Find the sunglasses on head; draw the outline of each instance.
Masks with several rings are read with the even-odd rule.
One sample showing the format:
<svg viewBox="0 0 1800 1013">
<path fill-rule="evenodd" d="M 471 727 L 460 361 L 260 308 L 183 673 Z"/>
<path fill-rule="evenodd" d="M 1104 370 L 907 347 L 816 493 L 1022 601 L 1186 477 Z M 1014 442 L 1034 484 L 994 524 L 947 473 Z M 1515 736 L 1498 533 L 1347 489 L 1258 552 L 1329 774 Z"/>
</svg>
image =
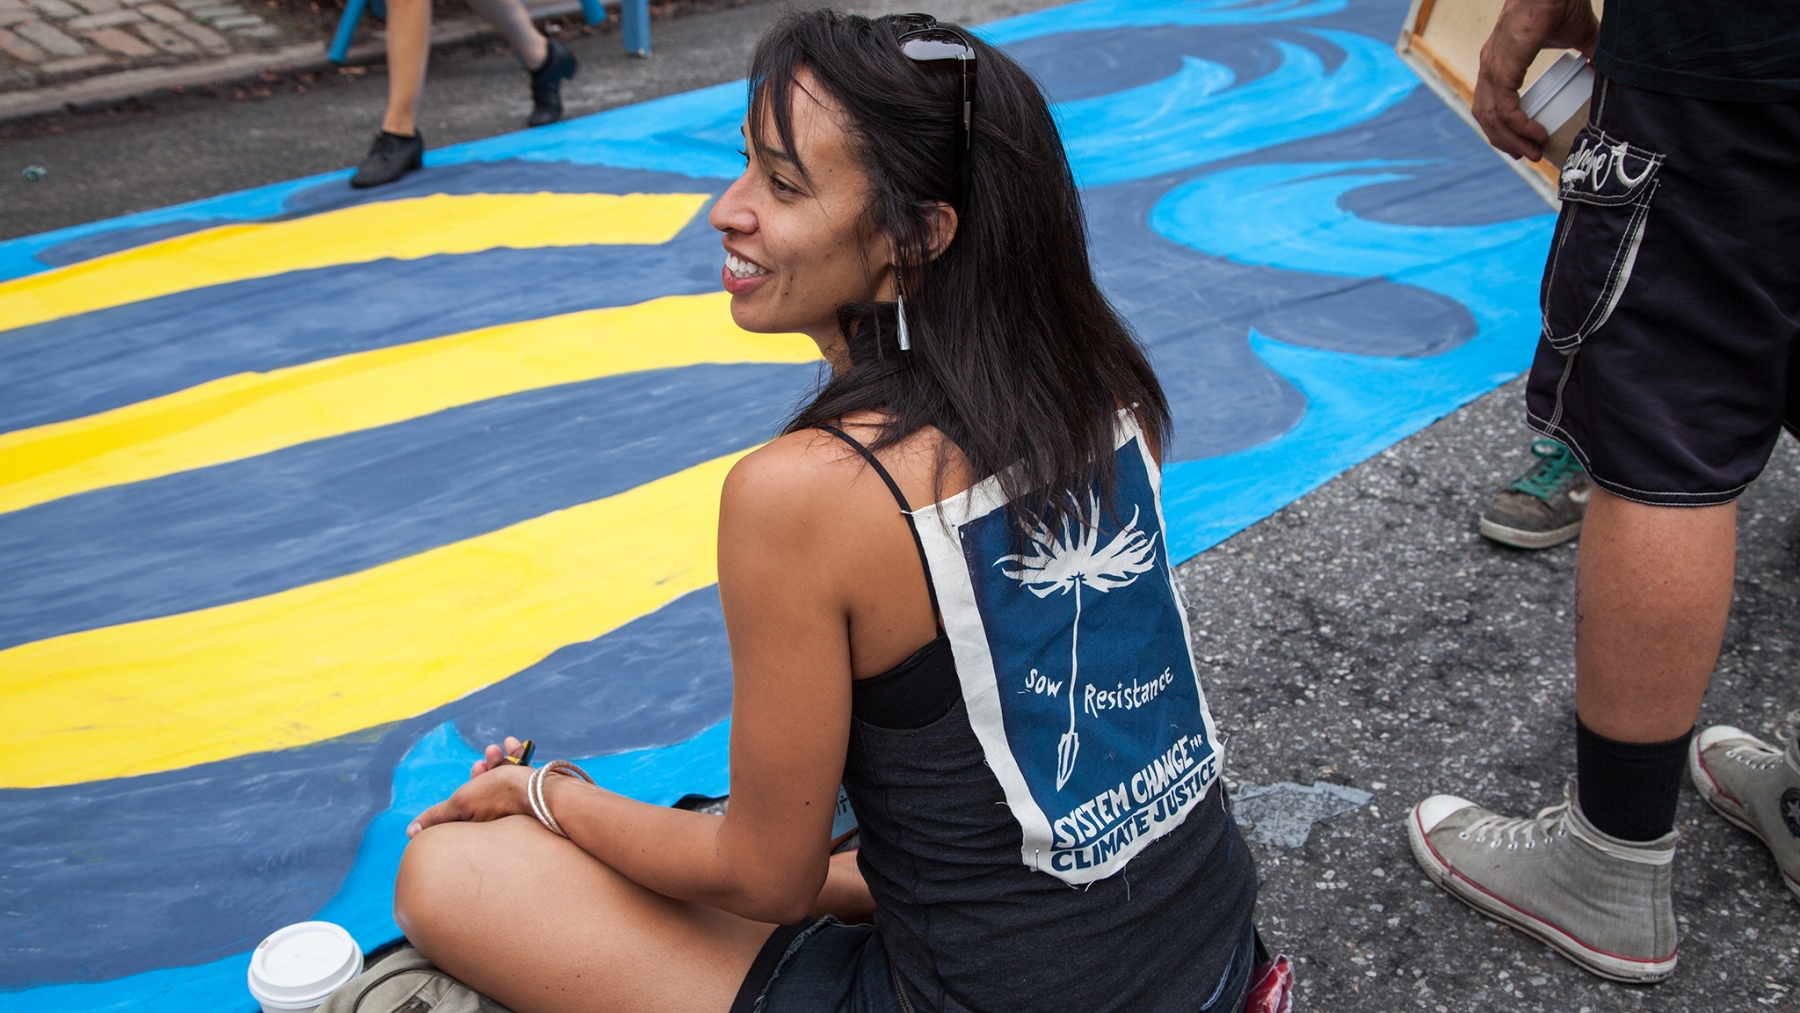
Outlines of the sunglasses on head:
<svg viewBox="0 0 1800 1013">
<path fill-rule="evenodd" d="M 914 13 L 888 16 L 883 19 L 899 30 L 899 43 L 902 54 L 922 70 L 937 73 L 956 73 L 961 79 L 961 97 L 957 157 L 960 194 L 966 196 L 969 188 L 970 152 L 972 144 L 972 108 L 977 68 L 977 56 L 974 46 L 959 30 L 942 26 L 930 14 Z"/>
</svg>

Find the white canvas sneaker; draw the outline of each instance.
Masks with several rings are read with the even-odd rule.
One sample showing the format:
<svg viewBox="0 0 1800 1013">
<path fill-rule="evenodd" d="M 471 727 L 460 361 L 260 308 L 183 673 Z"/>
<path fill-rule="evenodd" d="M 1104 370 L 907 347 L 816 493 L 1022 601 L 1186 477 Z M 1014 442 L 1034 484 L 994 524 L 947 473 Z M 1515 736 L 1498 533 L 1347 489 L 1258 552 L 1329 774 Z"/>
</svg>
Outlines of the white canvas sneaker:
<svg viewBox="0 0 1800 1013">
<path fill-rule="evenodd" d="M 1772 745 L 1733 726 L 1710 726 L 1694 738 L 1689 748 L 1689 769 L 1694 785 L 1705 800 L 1729 821 L 1757 836 L 1772 852 L 1787 890 L 1800 898 L 1800 740 L 1800 709 L 1789 712 L 1779 730 L 1785 745 Z"/>
<path fill-rule="evenodd" d="M 1414 857 L 1430 878 L 1449 893 L 1480 912 L 1537 937 L 1591 973 L 1617 981 L 1639 983 L 1659 982 L 1673 974 L 1677 960 L 1676 924 L 1672 909 L 1671 867 L 1677 835 L 1673 832 L 1653 842 L 1629 842 L 1598 831 L 1581 812 L 1570 780 L 1565 803 L 1547 808 L 1530 820 L 1495 814 L 1457 796 L 1435 795 L 1414 806 L 1407 823 Z"/>
</svg>

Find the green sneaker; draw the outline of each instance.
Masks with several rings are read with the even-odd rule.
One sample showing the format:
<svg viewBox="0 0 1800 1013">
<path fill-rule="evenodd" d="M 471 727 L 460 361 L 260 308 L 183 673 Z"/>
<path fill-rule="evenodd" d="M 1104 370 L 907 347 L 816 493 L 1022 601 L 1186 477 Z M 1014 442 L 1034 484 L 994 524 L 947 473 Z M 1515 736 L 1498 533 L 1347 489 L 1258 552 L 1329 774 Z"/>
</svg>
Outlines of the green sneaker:
<svg viewBox="0 0 1800 1013">
<path fill-rule="evenodd" d="M 1779 731 L 1785 745 L 1775 746 L 1732 726 L 1711 726 L 1695 737 L 1689 747 L 1689 771 L 1697 790 L 1724 818 L 1755 835 L 1772 851 L 1786 888 L 1800 898 L 1800 737 L 1800 708 L 1788 713 Z"/>
<path fill-rule="evenodd" d="M 1563 443 L 1541 438 L 1530 447 L 1537 461 L 1494 500 L 1478 521 L 1480 533 L 1491 540 L 1519 548 L 1542 549 L 1562 543 L 1578 536 L 1593 486 L 1577 458 Z"/>
<path fill-rule="evenodd" d="M 1409 839 L 1415 858 L 1427 875 L 1448 893 L 1487 916 L 1537 937 L 1589 972 L 1614 980 L 1635 983 L 1659 982 L 1673 974 L 1677 961 L 1676 921 L 1673 914 L 1671 872 L 1676 832 L 1652 842 L 1627 842 L 1598 831 L 1581 813 L 1571 780 L 1565 803 L 1544 809 L 1533 819 L 1505 817 L 1454 796 L 1436 794 L 1415 806 L 1408 818 Z"/>
</svg>

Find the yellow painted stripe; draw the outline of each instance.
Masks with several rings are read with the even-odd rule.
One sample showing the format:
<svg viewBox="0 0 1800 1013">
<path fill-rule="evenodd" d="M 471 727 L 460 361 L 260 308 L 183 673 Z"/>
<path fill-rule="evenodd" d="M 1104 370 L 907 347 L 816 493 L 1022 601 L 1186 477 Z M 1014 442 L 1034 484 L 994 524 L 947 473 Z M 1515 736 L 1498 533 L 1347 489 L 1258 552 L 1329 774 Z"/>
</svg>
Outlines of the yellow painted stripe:
<svg viewBox="0 0 1800 1013">
<path fill-rule="evenodd" d="M 589 311 L 499 326 L 262 373 L 237 374 L 155 399 L 90 416 L 0 435 L 0 513 L 87 491 L 250 457 L 322 438 L 402 421 L 456 406 L 536 388 L 618 374 L 701 363 L 814 361 L 818 347 L 804 335 L 754 335 L 735 327 L 729 312 L 729 295 L 720 293 L 698 296 L 669 296 L 633 306 Z"/>
<path fill-rule="evenodd" d="M 721 482 L 742 451 L 612 496 L 351 575 L 229 605 L 33 642 L 0 652 L 0 700 L 4 700 L 8 734 L 0 739 L 0 787 L 40 787 L 143 774 L 323 740 L 425 712 L 522 670 L 562 646 L 594 638 L 716 580 L 715 542 Z"/>
<path fill-rule="evenodd" d="M 221 226 L 172 238 L 0 284 L 0 331 L 203 287 L 309 269 L 390 258 L 403 260 L 505 247 L 530 248 L 608 244 L 657 244 L 669 242 L 710 197 L 705 194 L 535 194 L 434 195 L 367 204 L 285 221 Z"/>
</svg>

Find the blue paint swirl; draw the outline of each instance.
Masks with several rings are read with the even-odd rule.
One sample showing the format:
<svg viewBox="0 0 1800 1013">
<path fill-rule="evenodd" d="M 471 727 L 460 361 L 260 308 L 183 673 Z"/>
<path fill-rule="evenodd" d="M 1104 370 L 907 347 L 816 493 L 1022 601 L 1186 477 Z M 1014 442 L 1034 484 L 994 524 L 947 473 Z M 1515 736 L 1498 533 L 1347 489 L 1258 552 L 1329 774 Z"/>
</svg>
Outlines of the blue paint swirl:
<svg viewBox="0 0 1800 1013">
<path fill-rule="evenodd" d="M 989 41 L 1000 46 L 1055 33 L 1088 32 L 1121 27 L 1199 26 L 1265 24 L 1334 14 L 1349 7 L 1348 0 L 1090 0 L 1012 17 L 976 30 Z"/>
<path fill-rule="evenodd" d="M 1171 190 L 1152 210 L 1149 224 L 1159 234 L 1203 252 L 1242 262 L 1326 275 L 1403 277 L 1451 259 L 1484 255 L 1513 246 L 1544 241 L 1545 219 L 1541 216 L 1476 226 L 1420 226 L 1374 221 L 1344 210 L 1339 199 L 1361 187 L 1412 179 L 1409 173 L 1375 171 L 1414 164 L 1402 161 L 1372 160 L 1355 162 L 1279 163 L 1228 169 L 1198 177 Z"/>
<path fill-rule="evenodd" d="M 1174 189 L 1153 209 L 1149 222 L 1158 233 L 1196 249 L 1238 261 L 1317 273 L 1345 274 L 1350 265 L 1441 293 L 1468 307 L 1477 321 L 1477 336 L 1452 351 L 1428 358 L 1380 357 L 1290 347 L 1251 331 L 1250 346 L 1260 359 L 1304 394 L 1308 408 L 1296 426 L 1272 441 L 1233 453 L 1165 467 L 1165 512 L 1190 522 L 1170 529 L 1170 556 L 1184 559 L 1219 542 L 1366 458 L 1519 373 L 1528 364 L 1535 332 L 1533 295 L 1554 220 L 1550 214 L 1484 225 L 1416 226 L 1370 221 L 1344 211 L 1338 201 L 1355 188 L 1405 179 L 1402 173 L 1374 171 L 1405 163 L 1367 161 L 1255 165 L 1204 175 Z"/>
<path fill-rule="evenodd" d="M 1223 88 L 1226 67 L 1188 57 L 1178 73 L 1162 81 L 1106 96 L 1063 103 L 1056 108 L 1077 182 L 1086 187 L 1148 178 L 1347 128 L 1380 114 L 1418 88 L 1418 81 L 1387 45 L 1356 33 L 1314 28 L 1307 32 L 1341 49 L 1344 57 L 1335 71 L 1327 72 L 1323 58 L 1309 47 L 1282 40 L 1273 42 L 1282 59 L 1276 70 L 1235 88 Z"/>
</svg>

